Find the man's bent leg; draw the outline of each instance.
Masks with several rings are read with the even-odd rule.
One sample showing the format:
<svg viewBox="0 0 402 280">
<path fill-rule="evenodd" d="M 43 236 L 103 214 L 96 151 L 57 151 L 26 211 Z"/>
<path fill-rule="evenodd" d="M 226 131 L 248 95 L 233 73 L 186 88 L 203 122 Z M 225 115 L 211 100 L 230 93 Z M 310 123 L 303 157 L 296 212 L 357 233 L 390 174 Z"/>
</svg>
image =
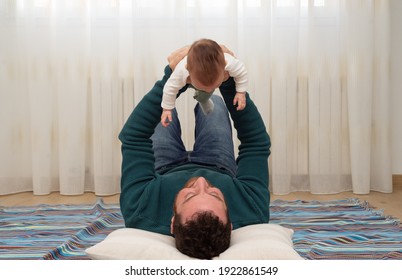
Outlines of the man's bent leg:
<svg viewBox="0 0 402 280">
<path fill-rule="evenodd" d="M 195 128 L 195 142 L 193 151 L 190 155 L 190 160 L 191 162 L 215 166 L 230 172 L 234 176 L 236 173 L 236 166 L 234 154 L 234 147 L 232 135 L 232 129 L 227 108 L 221 97 L 216 95 L 211 96 L 211 97 L 215 105 L 214 110 L 207 115 L 203 114 L 198 104 L 195 106 L 195 117 L 196 121 Z"/>
<path fill-rule="evenodd" d="M 181 128 L 180 123 L 176 109 L 172 109 L 172 121 L 167 127 L 163 127 L 160 122 L 155 129 L 154 133 L 151 138 L 153 142 L 153 147 L 155 159 L 155 171 L 163 171 L 165 168 L 186 162 L 188 159 L 188 154 L 184 146 L 181 136 Z"/>
</svg>

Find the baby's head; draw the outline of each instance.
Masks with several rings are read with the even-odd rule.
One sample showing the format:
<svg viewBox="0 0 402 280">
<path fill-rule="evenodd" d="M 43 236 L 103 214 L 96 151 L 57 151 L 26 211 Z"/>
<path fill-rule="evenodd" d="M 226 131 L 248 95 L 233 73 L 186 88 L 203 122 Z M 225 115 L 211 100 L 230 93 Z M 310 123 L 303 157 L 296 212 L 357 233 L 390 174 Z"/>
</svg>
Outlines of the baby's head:
<svg viewBox="0 0 402 280">
<path fill-rule="evenodd" d="M 226 63 L 222 49 L 215 41 L 208 39 L 200 39 L 192 44 L 188 52 L 187 59 L 187 69 L 189 72 L 193 86 L 198 89 L 208 92 L 213 92 L 215 88 L 219 87 L 223 81 L 224 77 Z"/>
</svg>

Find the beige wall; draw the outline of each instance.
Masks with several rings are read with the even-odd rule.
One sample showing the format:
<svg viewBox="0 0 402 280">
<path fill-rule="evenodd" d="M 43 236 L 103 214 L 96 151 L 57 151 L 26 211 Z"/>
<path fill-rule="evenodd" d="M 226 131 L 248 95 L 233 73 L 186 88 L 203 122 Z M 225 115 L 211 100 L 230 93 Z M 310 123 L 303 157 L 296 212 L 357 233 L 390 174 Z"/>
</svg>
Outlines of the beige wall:
<svg viewBox="0 0 402 280">
<path fill-rule="evenodd" d="M 391 75 L 391 85 L 390 89 L 392 94 L 391 99 L 391 114 L 392 123 L 391 121 L 392 157 L 392 170 L 393 174 L 402 174 L 402 27 L 402 0 L 391 0 L 390 3 L 391 31 Z"/>
</svg>

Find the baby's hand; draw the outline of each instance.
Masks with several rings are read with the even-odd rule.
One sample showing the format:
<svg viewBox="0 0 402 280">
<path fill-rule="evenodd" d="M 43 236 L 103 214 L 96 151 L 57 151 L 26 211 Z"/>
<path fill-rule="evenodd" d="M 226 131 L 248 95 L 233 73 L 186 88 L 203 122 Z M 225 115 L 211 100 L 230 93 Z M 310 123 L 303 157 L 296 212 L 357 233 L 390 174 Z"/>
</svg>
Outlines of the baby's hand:
<svg viewBox="0 0 402 280">
<path fill-rule="evenodd" d="M 165 109 L 164 108 L 161 116 L 161 124 L 165 127 L 167 127 L 172 120 L 172 117 L 171 110 Z"/>
<path fill-rule="evenodd" d="M 246 106 L 246 96 L 245 92 L 237 92 L 235 96 L 233 101 L 233 105 L 236 106 L 237 104 L 237 111 L 243 110 Z"/>
</svg>

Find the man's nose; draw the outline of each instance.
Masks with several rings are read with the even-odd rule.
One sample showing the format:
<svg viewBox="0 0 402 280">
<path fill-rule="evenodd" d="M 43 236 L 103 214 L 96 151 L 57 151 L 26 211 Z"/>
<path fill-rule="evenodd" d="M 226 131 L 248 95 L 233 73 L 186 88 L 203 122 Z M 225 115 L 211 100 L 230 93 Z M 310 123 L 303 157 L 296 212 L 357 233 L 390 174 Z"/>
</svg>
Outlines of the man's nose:
<svg viewBox="0 0 402 280">
<path fill-rule="evenodd" d="M 195 187 L 200 193 L 202 193 L 206 192 L 206 191 L 209 187 L 209 185 L 207 181 L 204 177 L 200 177 L 196 180 Z"/>
</svg>

